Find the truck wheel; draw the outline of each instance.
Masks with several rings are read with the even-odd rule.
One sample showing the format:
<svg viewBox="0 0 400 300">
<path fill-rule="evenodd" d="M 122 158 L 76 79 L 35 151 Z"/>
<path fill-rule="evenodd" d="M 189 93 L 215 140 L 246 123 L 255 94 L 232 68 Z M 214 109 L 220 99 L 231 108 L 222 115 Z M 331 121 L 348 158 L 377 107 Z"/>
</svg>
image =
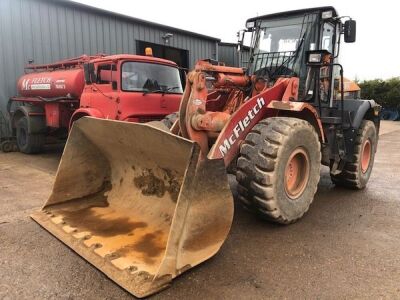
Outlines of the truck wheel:
<svg viewBox="0 0 400 300">
<path fill-rule="evenodd" d="M 354 162 L 350 162 L 346 163 L 342 172 L 337 175 L 331 175 L 332 182 L 336 185 L 354 189 L 363 189 L 366 185 L 370 177 L 373 167 L 375 154 L 377 147 L 377 135 L 375 126 L 373 122 L 368 120 L 364 120 L 359 128 L 354 147 Z"/>
<path fill-rule="evenodd" d="M 239 198 L 243 205 L 250 210 L 254 211 L 262 217 L 283 224 L 292 223 L 301 218 L 308 209 L 313 200 L 320 177 L 321 155 L 319 138 L 314 128 L 309 122 L 295 118 L 278 117 L 265 119 L 255 126 L 247 136 L 241 148 L 238 160 L 236 177 L 238 182 L 238 190 Z"/>
<path fill-rule="evenodd" d="M 13 146 L 13 145 L 12 141 L 8 140 L 4 141 L 3 141 L 0 146 L 1 146 L 1 150 L 5 153 L 12 152 L 14 147 Z"/>
<path fill-rule="evenodd" d="M 35 134 L 29 133 L 28 128 L 28 119 L 24 116 L 19 119 L 16 124 L 16 138 L 18 147 L 21 152 L 28 154 L 38 153 L 38 152 L 42 151 L 45 141 L 45 134 Z"/>
</svg>

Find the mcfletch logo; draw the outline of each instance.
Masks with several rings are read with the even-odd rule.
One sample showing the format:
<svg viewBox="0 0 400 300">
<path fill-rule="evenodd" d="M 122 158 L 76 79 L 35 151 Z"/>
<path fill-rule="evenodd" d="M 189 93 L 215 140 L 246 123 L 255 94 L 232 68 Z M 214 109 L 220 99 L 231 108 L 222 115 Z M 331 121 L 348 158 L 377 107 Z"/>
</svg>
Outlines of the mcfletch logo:
<svg viewBox="0 0 400 300">
<path fill-rule="evenodd" d="M 258 98 L 257 103 L 253 108 L 249 110 L 246 117 L 245 117 L 236 124 L 231 135 L 222 142 L 224 143 L 219 146 L 219 150 L 222 156 L 223 158 L 237 140 L 240 135 L 250 124 L 251 120 L 253 120 L 256 115 L 261 111 L 261 109 L 265 104 L 265 100 L 262 98 Z"/>
</svg>

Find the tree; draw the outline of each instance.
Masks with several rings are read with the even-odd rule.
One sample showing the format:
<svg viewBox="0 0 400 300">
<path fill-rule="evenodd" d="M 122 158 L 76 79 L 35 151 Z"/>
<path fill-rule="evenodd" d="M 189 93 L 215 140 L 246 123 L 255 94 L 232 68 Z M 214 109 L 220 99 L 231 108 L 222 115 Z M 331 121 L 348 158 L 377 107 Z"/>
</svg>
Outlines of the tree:
<svg viewBox="0 0 400 300">
<path fill-rule="evenodd" d="M 370 80 L 366 80 L 359 83 L 361 90 L 361 99 L 373 99 L 382 106 L 386 108 L 400 108 L 400 77 L 396 77 L 386 80 L 378 79 Z"/>
</svg>

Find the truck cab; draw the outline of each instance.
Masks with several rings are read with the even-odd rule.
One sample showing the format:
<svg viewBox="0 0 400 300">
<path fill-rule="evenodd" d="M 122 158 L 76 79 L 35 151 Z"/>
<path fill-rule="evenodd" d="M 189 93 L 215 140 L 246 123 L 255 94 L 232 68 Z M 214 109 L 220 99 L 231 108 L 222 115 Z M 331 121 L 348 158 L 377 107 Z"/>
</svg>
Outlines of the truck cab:
<svg viewBox="0 0 400 300">
<path fill-rule="evenodd" d="M 144 122 L 160 120 L 169 114 L 178 110 L 182 92 L 182 86 L 178 66 L 171 61 L 149 56 L 122 54 L 98 58 L 84 65 L 85 79 L 85 85 L 80 102 L 80 106 L 74 113 L 71 119 L 70 125 L 78 119 L 84 116 L 88 116 L 132 122 Z"/>
</svg>

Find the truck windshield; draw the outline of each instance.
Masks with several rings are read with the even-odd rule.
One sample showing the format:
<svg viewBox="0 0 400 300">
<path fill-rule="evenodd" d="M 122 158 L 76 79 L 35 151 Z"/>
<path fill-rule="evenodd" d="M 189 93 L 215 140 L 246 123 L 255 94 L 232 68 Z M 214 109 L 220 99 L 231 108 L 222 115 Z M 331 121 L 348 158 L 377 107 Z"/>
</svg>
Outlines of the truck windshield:
<svg viewBox="0 0 400 300">
<path fill-rule="evenodd" d="M 150 92 L 157 92 L 161 91 L 167 93 L 182 93 L 182 88 L 178 68 L 153 63 L 137 62 L 125 62 L 122 66 L 122 90 L 127 91 Z"/>
</svg>

